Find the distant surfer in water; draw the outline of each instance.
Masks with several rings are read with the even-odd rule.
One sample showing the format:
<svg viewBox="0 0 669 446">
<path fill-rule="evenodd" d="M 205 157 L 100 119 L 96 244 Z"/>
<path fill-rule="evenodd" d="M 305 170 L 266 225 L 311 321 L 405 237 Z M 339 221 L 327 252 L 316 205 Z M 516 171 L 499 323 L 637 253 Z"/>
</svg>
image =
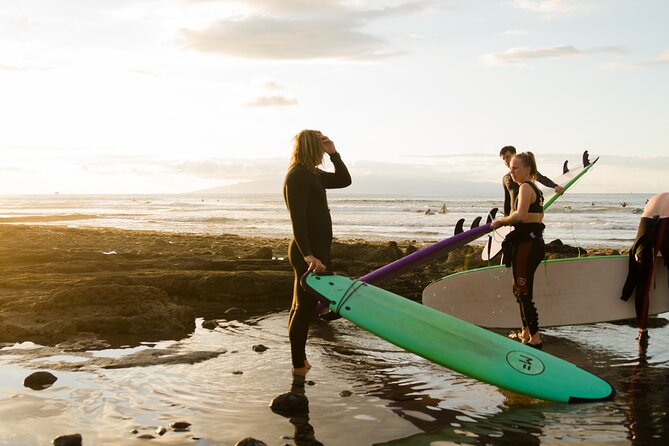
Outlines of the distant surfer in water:
<svg viewBox="0 0 669 446">
<path fill-rule="evenodd" d="M 519 193 L 515 196 L 514 211 L 509 215 L 492 221 L 492 228 L 496 229 L 502 226 L 511 225 L 515 228 L 506 238 L 502 245 L 504 261 L 507 266 L 512 265 L 514 282 L 513 291 L 519 305 L 522 327 L 520 331 L 509 335 L 525 344 L 538 348 L 542 348 L 542 339 L 539 331 L 537 310 L 533 300 L 533 281 L 535 272 L 545 255 L 545 246 L 543 238 L 543 194 L 534 183 L 538 173 L 534 156 L 531 152 L 515 154 L 510 161 L 510 176 L 517 185 Z"/>
<path fill-rule="evenodd" d="M 508 173 L 503 177 L 504 199 L 504 215 L 508 216 L 514 211 L 514 207 L 519 188 L 518 184 L 512 180 L 510 173 Z M 556 193 L 560 194 L 564 193 L 564 188 L 556 184 L 552 180 L 538 172 L 536 174 L 536 181 L 549 188 L 553 188 Z M 516 148 L 513 146 L 504 146 L 500 151 L 500 156 L 507 167 L 510 168 L 510 161 L 516 153 Z"/>
<path fill-rule="evenodd" d="M 627 301 L 634 291 L 635 297 L 635 304 L 637 321 L 639 330 L 637 338 L 640 342 L 647 342 L 649 337 L 647 329 L 647 321 L 649 305 L 649 296 L 654 274 L 658 251 L 662 254 L 665 264 L 669 269 L 669 193 L 665 192 L 654 195 L 648 200 L 643 211 L 638 228 L 635 241 L 629 253 L 629 264 L 628 275 L 622 291 L 621 299 Z"/>
<path fill-rule="evenodd" d="M 305 375 L 311 367 L 306 358 L 305 348 L 309 327 L 316 310 L 317 300 L 301 287 L 299 281 L 306 271 L 323 272 L 330 263 L 332 232 L 332 223 L 327 201 L 326 189 L 348 187 L 351 183 L 351 177 L 333 142 L 319 131 L 313 130 L 303 130 L 293 140 L 293 151 L 283 187 L 283 196 L 292 221 L 293 237 L 289 246 L 289 260 L 295 274 L 293 298 L 288 323 L 293 371 L 295 375 Z M 335 168 L 335 172 L 326 172 L 317 168 L 322 162 L 324 153 L 328 154 Z"/>
</svg>

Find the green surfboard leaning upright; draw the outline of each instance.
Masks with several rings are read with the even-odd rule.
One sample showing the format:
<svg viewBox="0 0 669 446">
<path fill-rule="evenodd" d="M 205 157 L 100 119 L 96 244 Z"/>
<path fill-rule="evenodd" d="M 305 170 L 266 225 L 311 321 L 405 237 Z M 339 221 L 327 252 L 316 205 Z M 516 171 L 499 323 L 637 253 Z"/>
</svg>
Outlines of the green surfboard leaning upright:
<svg viewBox="0 0 669 446">
<path fill-rule="evenodd" d="M 317 275 L 310 273 L 302 277 L 302 286 L 330 308 L 360 327 L 400 347 L 450 369 L 476 379 L 517 393 L 544 400 L 560 402 L 589 402 L 608 399 L 614 396 L 614 390 L 608 382 L 570 363 L 548 354 L 517 342 L 372 285 L 340 275 Z"/>
<path fill-rule="evenodd" d="M 583 168 L 584 169 L 580 172 L 573 178 L 563 186 L 564 190 L 566 191 L 587 172 L 599 159 L 598 157 Z M 549 200 L 544 203 L 543 210 L 546 211 L 552 204 L 556 200 L 560 197 L 560 194 L 554 194 Z"/>
</svg>

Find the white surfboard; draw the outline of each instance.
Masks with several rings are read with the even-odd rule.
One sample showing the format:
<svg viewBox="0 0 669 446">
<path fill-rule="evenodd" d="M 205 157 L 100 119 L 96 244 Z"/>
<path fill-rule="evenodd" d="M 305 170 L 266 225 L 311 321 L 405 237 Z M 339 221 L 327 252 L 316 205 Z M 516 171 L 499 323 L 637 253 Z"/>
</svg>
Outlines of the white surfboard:
<svg viewBox="0 0 669 446">
<path fill-rule="evenodd" d="M 534 299 L 539 315 L 539 325 L 543 327 L 581 324 L 621 320 L 635 318 L 634 295 L 627 302 L 620 299 L 621 291 L 628 273 L 628 256 L 602 256 L 567 259 L 549 260 L 541 264 L 535 273 L 534 284 Z M 513 278 L 511 269 L 503 266 L 493 266 L 450 275 L 427 286 L 423 292 L 423 304 L 458 318 L 480 326 L 494 328 L 519 328 L 521 324 L 518 305 L 512 291 Z M 658 256 L 654 277 L 654 286 L 651 290 L 649 315 L 669 312 L 669 291 L 667 269 L 662 258 Z"/>
<path fill-rule="evenodd" d="M 502 247 L 502 243 L 505 239 L 508 234 L 513 230 L 513 226 L 503 226 L 498 228 L 488 235 L 488 239 L 483 249 L 481 254 L 482 260 L 487 261 L 494 257 L 501 251 Z"/>
</svg>

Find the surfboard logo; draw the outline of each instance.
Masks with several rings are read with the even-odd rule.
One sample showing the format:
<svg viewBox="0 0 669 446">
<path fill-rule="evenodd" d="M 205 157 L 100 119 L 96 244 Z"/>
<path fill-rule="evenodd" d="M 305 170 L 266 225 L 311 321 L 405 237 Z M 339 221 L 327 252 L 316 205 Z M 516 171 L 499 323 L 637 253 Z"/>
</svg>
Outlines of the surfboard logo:
<svg viewBox="0 0 669 446">
<path fill-rule="evenodd" d="M 530 353 L 517 351 L 512 351 L 506 354 L 507 363 L 514 369 L 519 372 L 526 375 L 539 375 L 545 370 L 545 366 L 542 361 Z"/>
</svg>

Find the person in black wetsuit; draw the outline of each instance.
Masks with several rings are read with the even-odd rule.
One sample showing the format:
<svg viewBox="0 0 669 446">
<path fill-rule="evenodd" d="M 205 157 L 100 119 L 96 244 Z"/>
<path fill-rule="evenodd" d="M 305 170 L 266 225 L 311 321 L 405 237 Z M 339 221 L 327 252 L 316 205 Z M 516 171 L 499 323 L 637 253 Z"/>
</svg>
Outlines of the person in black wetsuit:
<svg viewBox="0 0 669 446">
<path fill-rule="evenodd" d="M 515 229 L 508 235 L 503 243 L 503 254 L 505 262 L 509 267 L 509 257 L 513 272 L 514 283 L 513 291 L 519 305 L 522 327 L 520 331 L 511 335 L 526 344 L 538 348 L 542 348 L 542 339 L 539 331 L 538 320 L 538 313 L 533 300 L 533 281 L 535 272 L 545 255 L 545 246 L 543 238 L 543 195 L 534 183 L 537 173 L 537 169 L 534 155 L 530 152 L 515 154 L 510 162 L 510 176 L 519 187 L 513 212 L 508 216 L 496 219 L 492 223 L 492 229 L 507 225 L 513 225 Z"/>
<path fill-rule="evenodd" d="M 306 358 L 305 348 L 309 327 L 318 301 L 301 287 L 299 281 L 307 271 L 322 272 L 329 266 L 332 236 L 332 223 L 327 201 L 326 189 L 348 187 L 351 183 L 351 177 L 333 142 L 319 131 L 311 130 L 303 130 L 293 139 L 293 152 L 283 188 L 284 199 L 289 212 L 292 224 L 293 236 L 289 246 L 289 260 L 295 274 L 293 298 L 288 323 L 293 371 L 295 375 L 305 375 L 311 367 Z M 328 154 L 335 168 L 335 172 L 326 172 L 316 167 L 322 163 L 324 153 Z"/>
<path fill-rule="evenodd" d="M 509 172 L 502 179 L 504 191 L 504 215 L 507 216 L 513 213 L 519 186 L 516 182 L 514 182 Z M 552 180 L 538 172 L 537 171 L 536 180 L 537 181 L 546 187 L 553 188 L 556 193 L 560 194 L 564 193 L 564 188 L 556 184 Z M 513 146 L 504 146 L 500 151 L 500 156 L 508 168 L 510 168 L 510 161 L 516 153 L 516 148 Z"/>
<path fill-rule="evenodd" d="M 650 198 L 646 204 L 639 224 L 635 241 L 629 253 L 629 260 L 628 275 L 621 294 L 621 299 L 627 301 L 634 292 L 636 315 L 639 331 L 637 338 L 640 342 L 647 342 L 648 338 L 647 323 L 650 290 L 653 282 L 653 275 L 658 252 L 662 254 L 665 264 L 669 269 L 669 192 L 657 194 Z"/>
</svg>

